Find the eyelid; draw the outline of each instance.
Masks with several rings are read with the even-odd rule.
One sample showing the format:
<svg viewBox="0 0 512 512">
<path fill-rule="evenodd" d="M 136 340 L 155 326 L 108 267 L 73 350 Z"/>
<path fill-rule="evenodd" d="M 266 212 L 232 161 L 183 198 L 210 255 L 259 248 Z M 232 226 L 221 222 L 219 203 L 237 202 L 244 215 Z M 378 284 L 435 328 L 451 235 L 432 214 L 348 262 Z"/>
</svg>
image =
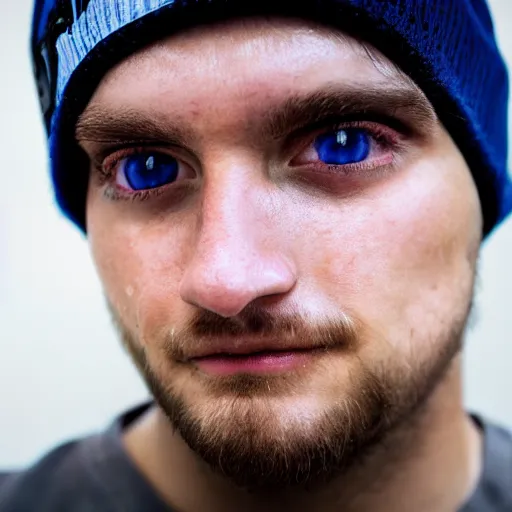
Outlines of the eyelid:
<svg viewBox="0 0 512 512">
<path fill-rule="evenodd" d="M 412 135 L 413 129 L 398 118 L 376 112 L 367 112 L 354 113 L 347 115 L 334 115 L 322 118 L 315 122 L 295 129 L 287 138 L 285 142 L 285 147 L 290 147 L 296 144 L 296 142 L 309 136 L 331 130 L 341 129 L 349 127 L 380 127 L 389 130 L 398 136 L 408 136 Z"/>
<path fill-rule="evenodd" d="M 184 186 L 190 189 L 190 180 L 180 180 L 164 184 L 158 187 L 147 189 L 133 190 L 118 183 L 117 170 L 118 167 L 124 159 L 137 154 L 158 154 L 167 155 L 177 161 L 179 166 L 184 166 L 192 170 L 195 176 L 199 171 L 199 167 L 192 162 L 193 158 L 189 154 L 183 155 L 184 151 L 180 148 L 172 148 L 159 146 L 139 145 L 129 147 L 124 147 L 113 149 L 103 151 L 107 152 L 105 157 L 96 156 L 95 160 L 91 159 L 91 163 L 95 172 L 97 186 L 104 188 L 104 193 L 107 198 L 111 200 L 127 200 L 140 202 L 166 194 L 179 194 L 183 192 Z"/>
<path fill-rule="evenodd" d="M 121 146 L 102 147 L 101 149 L 91 156 L 91 161 L 95 169 L 99 171 L 102 176 L 106 178 L 110 178 L 114 169 L 123 159 L 133 155 L 150 153 L 157 154 L 163 154 L 172 157 L 190 167 L 198 174 L 201 172 L 201 166 L 197 157 L 187 150 L 181 147 L 171 146 L 164 144 L 159 145 L 155 144 L 146 144 L 134 141 L 133 143 L 125 143 Z"/>
<path fill-rule="evenodd" d="M 153 150 L 149 148 L 131 147 L 133 148 L 127 148 L 121 149 L 107 156 L 104 160 L 102 164 L 103 168 L 107 174 L 111 174 L 116 167 L 127 157 L 139 154 L 150 153 L 156 153 L 162 151 Z"/>
<path fill-rule="evenodd" d="M 309 132 L 307 135 L 303 135 L 300 139 L 287 148 L 286 152 L 288 156 L 289 160 L 293 160 L 296 156 L 309 147 L 315 140 L 319 136 L 326 133 L 339 131 L 345 129 L 364 129 L 368 131 L 370 135 L 379 143 L 390 146 L 398 146 L 403 139 L 403 135 L 392 128 L 372 121 L 348 121 L 344 120 L 328 125 Z"/>
</svg>

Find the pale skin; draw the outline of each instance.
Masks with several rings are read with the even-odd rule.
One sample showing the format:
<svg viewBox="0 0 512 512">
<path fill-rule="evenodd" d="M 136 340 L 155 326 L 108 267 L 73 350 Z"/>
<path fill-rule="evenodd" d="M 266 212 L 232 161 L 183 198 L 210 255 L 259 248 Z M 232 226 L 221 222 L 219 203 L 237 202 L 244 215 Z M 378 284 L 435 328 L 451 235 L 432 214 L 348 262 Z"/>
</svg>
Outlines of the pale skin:
<svg viewBox="0 0 512 512">
<path fill-rule="evenodd" d="M 162 359 L 164 337 L 171 331 L 180 331 L 200 309 L 233 319 L 252 304 L 276 314 L 298 313 L 313 323 L 342 314 L 354 316 L 364 327 L 356 358 L 329 353 L 297 370 L 292 393 L 263 394 L 241 400 L 239 410 L 264 417 L 269 435 L 314 436 L 322 413 L 338 402 L 356 397 L 361 366 L 382 369 L 392 387 L 414 388 L 414 376 L 444 351 L 450 331 L 461 331 L 469 311 L 482 226 L 482 216 L 477 192 L 467 164 L 421 92 L 376 51 L 373 60 L 359 43 L 305 22 L 260 20 L 194 30 L 162 41 L 130 57 L 107 73 L 77 126 L 77 139 L 96 166 L 120 158 L 118 149 L 106 149 L 106 134 L 99 128 L 105 119 L 126 118 L 157 120 L 162 137 L 138 144 L 173 156 L 183 163 L 177 182 L 142 200 L 115 199 L 120 183 L 115 173 L 105 182 L 92 167 L 87 204 L 87 230 L 92 252 L 110 304 L 165 388 L 179 395 L 207 432 L 212 421 L 227 427 L 231 418 L 223 413 L 230 398 L 211 394 L 208 387 L 189 366 Z M 410 429 L 390 433 L 384 450 L 377 449 L 358 467 L 310 493 L 297 488 L 274 493 L 247 493 L 208 469 L 173 428 L 157 406 L 124 435 L 127 451 L 162 498 L 179 511 L 298 510 L 455 512 L 472 493 L 481 467 L 481 436 L 462 406 L 460 354 L 454 356 Z M 373 90 L 375 97 L 411 98 L 393 111 L 408 128 L 389 127 L 381 120 L 358 118 L 359 123 L 388 137 L 392 142 L 374 146 L 365 166 L 328 173 L 311 165 L 311 140 L 327 126 L 310 128 L 289 140 L 293 129 L 268 137 L 267 115 L 293 98 L 327 90 L 356 99 Z"/>
</svg>

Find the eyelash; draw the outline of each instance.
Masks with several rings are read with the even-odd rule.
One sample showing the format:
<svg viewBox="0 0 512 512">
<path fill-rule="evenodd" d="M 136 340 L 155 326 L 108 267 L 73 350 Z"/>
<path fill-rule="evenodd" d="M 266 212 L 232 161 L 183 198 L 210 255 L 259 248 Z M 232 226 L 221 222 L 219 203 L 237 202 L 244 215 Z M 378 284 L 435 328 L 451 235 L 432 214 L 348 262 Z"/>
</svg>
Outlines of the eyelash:
<svg viewBox="0 0 512 512">
<path fill-rule="evenodd" d="M 115 178 L 115 169 L 124 158 L 139 154 L 144 154 L 150 152 L 160 153 L 165 152 L 174 157 L 170 152 L 164 151 L 158 145 L 144 146 L 144 141 L 131 141 L 129 145 L 119 148 L 112 148 L 102 153 L 108 156 L 100 155 L 93 164 L 94 170 L 98 173 L 99 179 L 99 186 L 103 186 L 108 185 L 105 189 L 105 196 L 111 200 L 126 200 L 143 202 L 144 201 L 162 195 L 165 191 L 172 183 L 154 189 L 134 190 L 125 190 L 117 184 L 112 183 Z"/>
<path fill-rule="evenodd" d="M 123 159 L 133 155 L 151 152 L 166 152 L 174 157 L 170 151 L 163 151 L 159 145 L 144 146 L 144 141 L 130 141 L 129 146 L 107 149 L 103 151 L 104 156 L 100 155 L 93 164 L 99 178 L 100 186 L 106 185 L 105 194 L 108 199 L 115 200 L 126 200 L 142 202 L 164 194 L 168 188 L 174 186 L 174 182 L 153 189 L 137 190 L 125 190 L 113 182 L 116 168 Z M 334 122 L 330 124 L 323 124 L 322 128 L 307 130 L 308 135 L 303 133 L 294 137 L 301 141 L 296 144 L 290 144 L 293 149 L 292 155 L 296 155 L 310 146 L 316 138 L 324 133 L 333 132 L 341 130 L 358 128 L 366 130 L 372 140 L 372 145 L 376 143 L 385 150 L 395 150 L 400 143 L 400 133 L 389 126 L 392 120 L 387 125 L 382 122 L 354 120 L 350 121 L 345 120 L 341 122 Z M 382 172 L 386 172 L 394 163 L 394 154 L 391 161 L 376 167 L 374 160 L 340 165 L 326 164 L 313 164 L 294 166 L 314 170 L 315 174 L 339 175 L 343 174 L 360 173 L 364 176 L 365 171 L 372 171 L 372 175 L 376 175 L 374 171 L 380 167 Z"/>
<path fill-rule="evenodd" d="M 301 142 L 297 145 L 292 145 L 294 155 L 312 145 L 316 138 L 325 133 L 334 132 L 346 129 L 362 129 L 366 131 L 372 140 L 372 151 L 375 143 L 384 150 L 398 150 L 401 141 L 400 132 L 390 127 L 389 124 L 393 124 L 392 120 L 388 121 L 388 125 L 375 121 L 364 121 L 360 120 L 346 121 L 340 122 L 335 122 L 331 125 L 325 126 L 309 134 L 306 138 L 300 136 Z M 310 164 L 305 167 L 314 168 L 315 173 L 324 174 L 350 174 L 356 172 L 372 171 L 373 176 L 377 167 L 375 164 L 375 159 L 371 157 L 370 161 L 366 161 L 341 165 L 327 164 L 322 163 L 318 165 Z M 392 154 L 392 161 L 378 166 L 387 168 L 389 171 L 389 166 L 393 164 L 394 158 Z M 387 169 L 382 169 L 383 172 Z"/>
</svg>

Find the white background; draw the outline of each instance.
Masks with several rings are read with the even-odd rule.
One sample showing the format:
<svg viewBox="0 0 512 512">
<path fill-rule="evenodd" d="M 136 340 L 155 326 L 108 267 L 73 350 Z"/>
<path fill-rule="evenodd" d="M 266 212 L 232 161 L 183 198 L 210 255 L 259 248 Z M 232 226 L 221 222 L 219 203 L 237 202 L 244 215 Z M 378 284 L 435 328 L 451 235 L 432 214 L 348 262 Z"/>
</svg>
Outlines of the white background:
<svg viewBox="0 0 512 512">
<path fill-rule="evenodd" d="M 145 389 L 118 343 L 106 313 L 99 283 L 89 256 L 86 240 L 58 213 L 52 197 L 48 178 L 45 139 L 32 79 L 29 57 L 29 30 L 32 0 L 4 0 L 0 20 L 0 186 L 2 198 L 0 205 L 0 467 L 26 465 L 57 443 L 105 427 L 116 414 L 148 396 Z M 479 286 L 477 296 L 478 322 L 468 335 L 466 355 L 466 386 L 468 407 L 482 412 L 491 418 L 512 426 L 512 341 L 509 335 L 512 325 L 512 219 L 495 233 L 482 252 Z M 499 39 L 507 60 L 512 63 L 512 2 L 508 0 L 491 0 Z"/>
</svg>

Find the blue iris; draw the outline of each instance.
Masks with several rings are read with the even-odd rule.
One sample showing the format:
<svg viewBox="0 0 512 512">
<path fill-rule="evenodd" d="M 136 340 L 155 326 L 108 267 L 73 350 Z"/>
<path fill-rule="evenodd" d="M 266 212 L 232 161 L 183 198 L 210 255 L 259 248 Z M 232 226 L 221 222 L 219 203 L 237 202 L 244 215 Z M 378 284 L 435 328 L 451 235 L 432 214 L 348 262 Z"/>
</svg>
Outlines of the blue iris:
<svg viewBox="0 0 512 512">
<path fill-rule="evenodd" d="M 177 160 L 169 155 L 154 153 L 142 153 L 129 156 L 124 159 L 124 172 L 126 180 L 130 187 L 134 190 L 153 189 L 175 181 L 177 177 L 179 168 Z"/>
<path fill-rule="evenodd" d="M 319 136 L 315 139 L 314 146 L 318 154 L 319 159 L 326 164 L 337 165 L 341 165 L 360 162 L 366 159 L 370 152 L 370 137 L 367 130 L 356 128 L 349 128 L 328 132 Z"/>
</svg>

